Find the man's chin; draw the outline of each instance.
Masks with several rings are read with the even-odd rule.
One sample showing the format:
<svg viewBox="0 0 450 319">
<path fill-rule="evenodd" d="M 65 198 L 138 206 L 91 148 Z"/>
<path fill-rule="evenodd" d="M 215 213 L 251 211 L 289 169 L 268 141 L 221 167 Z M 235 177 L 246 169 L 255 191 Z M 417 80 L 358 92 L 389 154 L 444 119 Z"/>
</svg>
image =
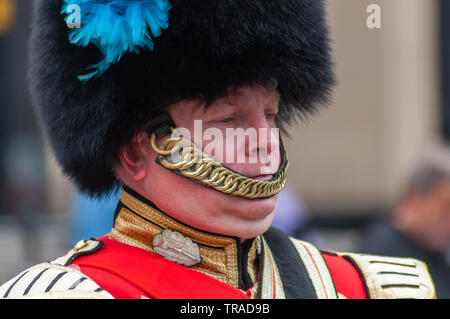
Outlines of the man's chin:
<svg viewBox="0 0 450 319">
<path fill-rule="evenodd" d="M 277 199 L 277 195 L 271 197 L 262 199 L 248 199 L 240 197 L 235 197 L 231 200 L 229 200 L 229 211 L 233 213 L 237 217 L 250 220 L 261 219 L 265 218 L 273 213 L 274 213 Z"/>
</svg>

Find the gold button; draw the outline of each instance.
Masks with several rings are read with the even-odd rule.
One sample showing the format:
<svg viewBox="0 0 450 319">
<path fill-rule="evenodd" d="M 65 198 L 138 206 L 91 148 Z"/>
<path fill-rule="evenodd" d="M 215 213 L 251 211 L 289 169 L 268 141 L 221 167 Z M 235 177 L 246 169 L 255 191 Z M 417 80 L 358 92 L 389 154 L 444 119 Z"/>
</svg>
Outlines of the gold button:
<svg viewBox="0 0 450 319">
<path fill-rule="evenodd" d="M 87 240 L 82 240 L 78 242 L 73 249 L 74 252 L 76 253 L 83 249 L 84 248 L 88 246 L 88 244 Z"/>
</svg>

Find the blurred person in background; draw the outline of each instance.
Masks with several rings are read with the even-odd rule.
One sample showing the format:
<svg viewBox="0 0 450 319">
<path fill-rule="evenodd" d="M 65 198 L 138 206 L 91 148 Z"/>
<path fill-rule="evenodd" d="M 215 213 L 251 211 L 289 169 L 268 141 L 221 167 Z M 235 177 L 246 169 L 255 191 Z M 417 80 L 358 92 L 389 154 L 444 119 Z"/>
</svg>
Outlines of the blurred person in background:
<svg viewBox="0 0 450 319">
<path fill-rule="evenodd" d="M 360 251 L 368 253 L 389 256 L 410 256 L 425 261 L 434 280 L 438 298 L 450 298 L 450 166 L 450 149 L 444 145 L 433 145 L 413 173 L 403 194 L 388 216 L 371 224 L 363 238 Z"/>
</svg>

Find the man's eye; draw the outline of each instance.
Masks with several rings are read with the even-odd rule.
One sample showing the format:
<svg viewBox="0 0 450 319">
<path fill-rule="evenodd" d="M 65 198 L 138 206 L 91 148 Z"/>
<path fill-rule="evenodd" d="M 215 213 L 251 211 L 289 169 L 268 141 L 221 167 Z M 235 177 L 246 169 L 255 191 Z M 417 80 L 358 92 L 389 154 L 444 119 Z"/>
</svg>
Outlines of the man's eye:
<svg viewBox="0 0 450 319">
<path fill-rule="evenodd" d="M 272 113 L 264 115 L 266 116 L 266 119 L 271 120 L 272 120 L 276 119 L 277 115 L 276 113 Z"/>
<path fill-rule="evenodd" d="M 228 117 L 223 119 L 218 120 L 218 122 L 225 123 L 230 123 L 235 119 L 232 117 Z"/>
</svg>

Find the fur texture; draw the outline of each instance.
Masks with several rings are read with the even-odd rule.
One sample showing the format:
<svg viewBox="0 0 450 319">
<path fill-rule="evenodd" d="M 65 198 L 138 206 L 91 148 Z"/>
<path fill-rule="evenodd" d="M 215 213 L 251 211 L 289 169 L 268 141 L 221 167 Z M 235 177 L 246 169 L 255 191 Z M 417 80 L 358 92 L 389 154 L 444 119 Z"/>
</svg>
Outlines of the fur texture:
<svg viewBox="0 0 450 319">
<path fill-rule="evenodd" d="M 103 58 L 99 49 L 93 45 L 81 47 L 69 43 L 68 34 L 69 30 L 61 14 L 62 0 L 34 0 L 35 6 L 30 45 L 30 92 L 40 121 L 63 172 L 79 186 L 80 190 L 95 196 L 109 191 L 118 183 L 111 168 L 117 163 L 119 150 L 165 106 L 183 99 L 202 97 L 207 103 L 224 95 L 229 87 L 258 83 L 265 84 L 276 78 L 281 99 L 279 123 L 283 129 L 294 118 L 312 113 L 319 104 L 325 103 L 334 82 L 323 3 L 318 0 L 170 0 L 169 27 L 154 39 L 154 51 L 125 54 L 119 62 L 110 66 L 103 75 L 83 83 L 77 77 Z"/>
</svg>

